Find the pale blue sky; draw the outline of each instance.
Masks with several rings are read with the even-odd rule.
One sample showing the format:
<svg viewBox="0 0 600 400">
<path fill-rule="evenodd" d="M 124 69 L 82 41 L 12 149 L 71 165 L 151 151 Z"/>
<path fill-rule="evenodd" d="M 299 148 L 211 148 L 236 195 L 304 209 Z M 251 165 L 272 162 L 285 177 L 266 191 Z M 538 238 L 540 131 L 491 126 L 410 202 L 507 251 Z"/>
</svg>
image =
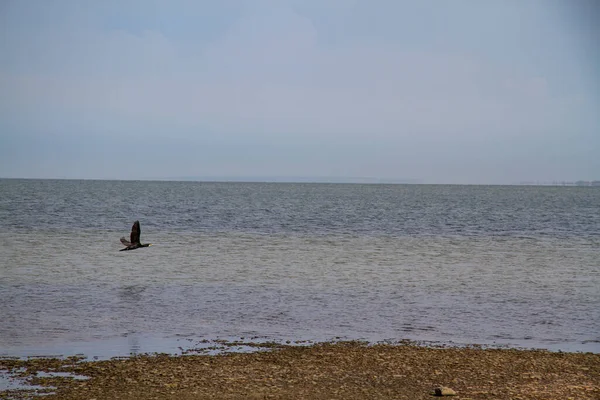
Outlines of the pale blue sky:
<svg viewBox="0 0 600 400">
<path fill-rule="evenodd" d="M 258 0 L 182 1 L 0 0 L 0 177 L 144 179 L 186 176 L 282 176 L 408 178 L 430 183 L 513 183 L 526 180 L 550 181 L 600 178 L 600 5 L 593 0 L 456 0 L 452 1 L 350 0 Z"/>
</svg>

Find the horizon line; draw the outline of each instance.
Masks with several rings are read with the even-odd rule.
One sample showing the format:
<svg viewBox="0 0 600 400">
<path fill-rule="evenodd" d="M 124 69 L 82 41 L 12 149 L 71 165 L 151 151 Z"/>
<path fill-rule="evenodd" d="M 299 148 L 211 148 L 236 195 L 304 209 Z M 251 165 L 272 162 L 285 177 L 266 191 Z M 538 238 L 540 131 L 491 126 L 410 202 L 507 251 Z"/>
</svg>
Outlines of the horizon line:
<svg viewBox="0 0 600 400">
<path fill-rule="evenodd" d="M 558 181 L 532 181 L 532 180 L 508 183 L 462 183 L 426 182 L 421 179 L 378 178 L 358 177 L 267 177 L 260 176 L 254 177 L 222 177 L 216 176 L 196 177 L 192 176 L 172 177 L 119 178 L 90 178 L 56 177 L 49 178 L 33 177 L 0 177 L 0 180 L 58 180 L 89 181 L 126 181 L 169 182 L 244 183 L 293 183 L 336 184 L 374 184 L 389 185 L 393 184 L 398 185 L 447 185 L 470 186 L 576 186 L 580 187 L 593 186 L 598 186 L 599 180 L 576 180 L 568 181 L 564 180 Z M 578 183 L 585 183 L 588 185 L 582 185 Z"/>
</svg>

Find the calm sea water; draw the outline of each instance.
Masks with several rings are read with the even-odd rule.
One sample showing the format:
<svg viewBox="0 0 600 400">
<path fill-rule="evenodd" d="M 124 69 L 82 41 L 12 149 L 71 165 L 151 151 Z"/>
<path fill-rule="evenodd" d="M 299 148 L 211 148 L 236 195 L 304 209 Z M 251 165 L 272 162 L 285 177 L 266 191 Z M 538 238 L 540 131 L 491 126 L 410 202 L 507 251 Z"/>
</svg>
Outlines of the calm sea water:
<svg viewBox="0 0 600 400">
<path fill-rule="evenodd" d="M 600 187 L 564 187 L 223 183 L 123 181 L 0 180 L 0 355 L 67 355 L 79 353 L 102 357 L 140 352 L 172 350 L 201 339 L 256 337 L 266 340 L 303 340 L 362 339 L 370 341 L 411 339 L 461 343 L 499 344 L 578 351 L 600 351 Z M 119 237 L 128 235 L 134 220 L 141 221 L 142 240 L 156 246 L 122 253 Z"/>
</svg>

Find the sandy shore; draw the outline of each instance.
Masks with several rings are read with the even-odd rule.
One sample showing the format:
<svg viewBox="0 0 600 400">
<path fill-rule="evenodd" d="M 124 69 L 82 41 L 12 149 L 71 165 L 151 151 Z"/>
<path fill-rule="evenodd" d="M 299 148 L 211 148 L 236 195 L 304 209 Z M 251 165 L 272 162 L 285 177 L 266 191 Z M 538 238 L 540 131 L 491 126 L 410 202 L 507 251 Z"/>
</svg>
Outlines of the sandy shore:
<svg viewBox="0 0 600 400">
<path fill-rule="evenodd" d="M 468 348 L 435 348 L 412 345 L 367 345 L 359 343 L 338 343 L 307 346 L 279 346 L 269 351 L 215 355 L 168 356 L 160 355 L 91 362 L 71 359 L 0 360 L 0 369 L 18 371 L 33 384 L 57 387 L 53 394 L 42 398 L 51 399 L 259 399 L 431 399 L 435 386 L 447 386 L 456 392 L 456 399 L 600 399 L 600 354 L 582 353 L 557 353 L 545 351 Z M 64 377 L 42 378 L 36 376 L 39 371 L 66 371 L 91 377 L 86 381 Z M 27 392 L 0 392 L 0 398 L 27 398 Z"/>
</svg>

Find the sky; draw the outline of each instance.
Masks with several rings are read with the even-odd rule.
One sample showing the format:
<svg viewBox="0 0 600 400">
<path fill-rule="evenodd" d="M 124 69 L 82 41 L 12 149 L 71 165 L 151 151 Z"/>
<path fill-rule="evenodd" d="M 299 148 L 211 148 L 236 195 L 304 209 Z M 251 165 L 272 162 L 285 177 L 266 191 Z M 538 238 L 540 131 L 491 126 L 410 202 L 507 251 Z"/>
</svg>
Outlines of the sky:
<svg viewBox="0 0 600 400">
<path fill-rule="evenodd" d="M 256 177 L 368 178 L 387 180 L 408 180 L 426 183 L 499 184 L 600 179 L 600 4 L 593 0 L 219 0 L 102 0 L 0 0 L 0 178 L 167 179 L 181 177 L 214 177 L 250 179 Z"/>
</svg>

